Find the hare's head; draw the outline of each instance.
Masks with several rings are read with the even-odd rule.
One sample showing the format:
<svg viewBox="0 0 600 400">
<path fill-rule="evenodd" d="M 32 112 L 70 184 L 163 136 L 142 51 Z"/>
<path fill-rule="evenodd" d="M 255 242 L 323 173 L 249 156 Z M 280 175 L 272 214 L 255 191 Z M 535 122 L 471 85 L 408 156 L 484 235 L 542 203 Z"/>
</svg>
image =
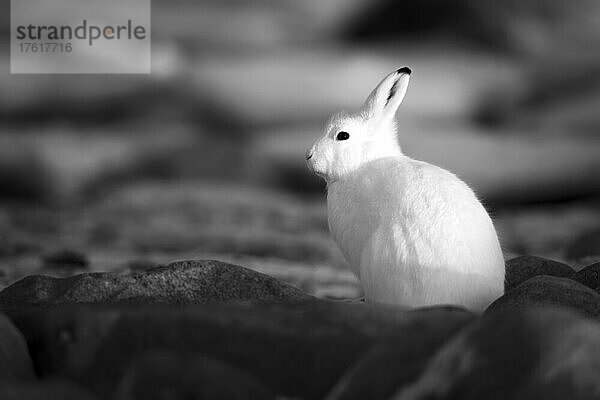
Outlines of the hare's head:
<svg viewBox="0 0 600 400">
<path fill-rule="evenodd" d="M 401 151 L 397 140 L 394 116 L 405 95 L 409 81 L 411 70 L 406 66 L 395 71 L 384 78 L 368 97 L 360 110 L 355 113 L 340 113 L 333 116 L 327 125 L 324 135 L 313 144 L 306 154 L 306 158 L 309 168 L 328 182 L 335 181 L 356 170 L 366 163 L 384 157 L 400 155 Z"/>
</svg>

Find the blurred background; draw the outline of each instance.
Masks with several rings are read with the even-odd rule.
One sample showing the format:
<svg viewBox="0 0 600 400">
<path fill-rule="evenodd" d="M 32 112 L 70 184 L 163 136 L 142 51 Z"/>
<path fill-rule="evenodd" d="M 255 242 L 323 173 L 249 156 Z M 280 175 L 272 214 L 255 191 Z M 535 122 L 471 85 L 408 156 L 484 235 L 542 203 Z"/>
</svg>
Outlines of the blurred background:
<svg viewBox="0 0 600 400">
<path fill-rule="evenodd" d="M 152 75 L 9 75 L 9 2 L 0 5 L 0 288 L 29 273 L 43 273 L 61 276 L 83 271 L 136 271 L 178 259 L 209 258 L 230 261 L 276 276 L 319 296 L 337 298 L 360 296 L 359 289 L 327 231 L 324 185 L 305 168 L 304 151 L 320 135 L 329 113 L 358 107 L 383 76 L 400 66 L 409 65 L 414 71 L 407 96 L 397 116 L 402 146 L 408 156 L 449 168 L 474 188 L 494 217 L 507 257 L 522 254 L 538 255 L 582 265 L 600 257 L 600 4 L 594 0 L 415 0 L 152 0 Z"/>
</svg>

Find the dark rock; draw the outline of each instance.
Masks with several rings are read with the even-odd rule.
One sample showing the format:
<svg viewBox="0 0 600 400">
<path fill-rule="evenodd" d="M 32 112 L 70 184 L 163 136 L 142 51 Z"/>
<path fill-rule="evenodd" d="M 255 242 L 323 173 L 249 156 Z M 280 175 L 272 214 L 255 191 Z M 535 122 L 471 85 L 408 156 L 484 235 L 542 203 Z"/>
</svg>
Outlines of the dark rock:
<svg viewBox="0 0 600 400">
<path fill-rule="evenodd" d="M 442 321 L 449 325 L 471 320 L 473 315 L 462 310 L 447 308 L 408 312 L 392 307 L 312 300 L 314 301 L 271 304 L 263 303 L 216 303 L 184 307 L 142 306 L 138 307 L 73 305 L 69 306 L 16 308 L 7 311 L 27 338 L 36 367 L 42 375 L 55 374 L 69 377 L 93 388 L 95 392 L 104 396 L 113 394 L 126 369 L 137 357 L 152 349 L 163 349 L 179 355 L 202 354 L 251 373 L 255 378 L 281 395 L 311 399 L 321 399 L 357 358 L 376 343 L 396 337 L 401 340 L 406 331 L 432 332 L 427 326 L 438 326 Z"/>
<path fill-rule="evenodd" d="M 114 246 L 119 238 L 121 231 L 117 222 L 109 220 L 101 219 L 95 222 L 95 225 L 89 228 L 87 241 L 89 245 L 101 247 L 109 247 Z"/>
<path fill-rule="evenodd" d="M 262 399 L 275 399 L 275 394 L 248 374 L 231 366 L 205 356 L 201 356 L 193 358 L 179 356 L 175 354 L 163 351 L 151 351 L 138 358 L 129 369 L 121 381 L 114 397 L 118 400 L 159 400 L 168 398 L 179 399 L 225 399 L 229 400 Z"/>
<path fill-rule="evenodd" d="M 25 235 L 19 235 L 19 237 L 14 237 L 17 235 L 4 235 L 0 236 L 0 257 L 23 256 L 38 252 L 40 247 L 37 241 L 30 237 L 22 237 Z M 3 228 L 6 229 L 5 233 L 9 228 Z"/>
<path fill-rule="evenodd" d="M 15 327 L 9 319 L 0 313 L 0 382 L 3 383 L 30 380 L 35 378 L 32 362 L 30 358 L 26 342 L 21 333 Z M 0 395 L 1 400 L 6 398 Z"/>
<path fill-rule="evenodd" d="M 596 229 L 584 233 L 575 239 L 573 243 L 568 248 L 566 252 L 566 257 L 570 260 L 600 255 L 600 229 Z"/>
<path fill-rule="evenodd" d="M 5 400 L 93 400 L 97 400 L 97 398 L 85 390 L 67 381 L 51 380 L 46 381 L 4 384 L 0 385 L 0 399 Z"/>
<path fill-rule="evenodd" d="M 489 306 L 488 311 L 493 310 L 509 308 L 518 308 L 526 306 L 544 305 L 568 307 L 576 309 L 587 315 L 595 317 L 600 317 L 600 295 L 593 290 L 571 279 L 548 276 L 537 276 L 528 280 L 498 299 Z"/>
<path fill-rule="evenodd" d="M 455 314 L 440 315 L 439 319 L 428 324 L 418 325 L 414 324 L 404 329 L 401 336 L 375 345 L 362 356 L 342 377 L 326 398 L 330 400 L 364 400 L 387 399 L 403 386 L 416 380 L 435 351 L 471 320 L 467 318 L 456 318 Z"/>
<path fill-rule="evenodd" d="M 576 281 L 584 285 L 593 289 L 598 289 L 600 286 L 600 262 L 587 266 L 580 270 L 578 272 L 571 276 L 571 279 Z"/>
<path fill-rule="evenodd" d="M 534 256 L 520 256 L 506 262 L 505 291 L 509 291 L 534 276 L 545 275 L 560 277 L 569 277 L 575 272 L 572 268 L 565 264 L 556 261 Z"/>
<path fill-rule="evenodd" d="M 6 141 L 0 142 L 0 199 L 34 203 L 45 202 L 52 198 L 55 194 L 52 186 L 55 181 L 54 176 L 48 171 L 48 167 L 41 157 L 34 152 L 25 150 L 13 145 L 7 145 Z"/>
<path fill-rule="evenodd" d="M 142 272 L 136 272 L 126 275 L 114 273 L 87 273 L 67 278 L 55 278 L 37 275 L 26 277 L 0 292 L 0 307 L 81 303 L 189 304 L 193 304 L 211 301 L 246 300 L 285 301 L 308 299 L 312 297 L 300 290 L 266 275 L 235 265 L 214 261 L 182 261 Z"/>
<path fill-rule="evenodd" d="M 67 249 L 62 250 L 48 254 L 42 257 L 43 263 L 44 268 L 56 268 L 77 269 L 86 268 L 89 263 L 88 259 L 85 254 L 75 250 Z"/>
<path fill-rule="evenodd" d="M 553 48 L 572 52 L 576 49 L 583 51 L 590 48 L 577 42 L 575 35 L 568 32 L 556 33 L 555 26 L 577 26 L 581 33 L 585 32 L 588 41 L 587 46 L 600 41 L 598 29 L 591 21 L 586 21 L 583 15 L 598 15 L 598 6 L 591 0 L 577 0 L 569 3 L 557 0 L 537 1 L 501 2 L 489 0 L 478 1 L 458 0 L 430 0 L 407 2 L 399 2 L 391 0 L 375 1 L 368 3 L 356 17 L 347 20 L 343 34 L 352 44 L 362 41 L 374 42 L 395 40 L 400 41 L 408 41 L 426 37 L 436 40 L 449 38 L 465 47 L 476 46 L 487 50 L 504 52 L 508 50 L 520 53 L 545 54 Z M 519 20 L 525 26 L 529 26 L 528 35 L 523 35 L 520 27 L 515 26 L 514 20 Z M 541 37 L 546 39 L 542 41 L 533 39 Z M 493 21 L 489 19 L 489 15 L 494 15 Z"/>
<path fill-rule="evenodd" d="M 417 381 L 397 393 L 393 399 L 401 400 L 470 399 L 591 399 L 597 399 L 600 392 L 600 324 L 568 311 L 548 308 L 533 308 L 486 314 L 479 320 L 459 333 L 437 352 L 425 371 Z"/>
</svg>

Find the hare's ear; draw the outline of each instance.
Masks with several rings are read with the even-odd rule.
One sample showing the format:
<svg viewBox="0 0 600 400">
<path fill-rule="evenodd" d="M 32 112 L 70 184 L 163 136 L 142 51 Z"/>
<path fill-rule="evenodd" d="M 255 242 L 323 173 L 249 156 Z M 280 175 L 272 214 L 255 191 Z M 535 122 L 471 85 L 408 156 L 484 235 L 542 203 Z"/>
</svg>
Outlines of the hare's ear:
<svg viewBox="0 0 600 400">
<path fill-rule="evenodd" d="M 407 67 L 403 67 L 390 74 L 380 82 L 378 86 L 372 91 L 365 102 L 363 107 L 371 119 L 381 120 L 393 118 L 407 91 L 411 69 Z"/>
</svg>

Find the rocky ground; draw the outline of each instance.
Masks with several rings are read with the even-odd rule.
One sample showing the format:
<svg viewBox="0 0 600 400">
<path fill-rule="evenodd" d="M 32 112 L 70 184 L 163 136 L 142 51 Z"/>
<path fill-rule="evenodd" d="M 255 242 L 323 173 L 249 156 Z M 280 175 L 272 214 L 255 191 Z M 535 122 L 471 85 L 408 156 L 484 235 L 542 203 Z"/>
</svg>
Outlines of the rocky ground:
<svg viewBox="0 0 600 400">
<path fill-rule="evenodd" d="M 366 399 L 599 398 L 599 357 L 600 165 L 599 118 L 600 80 L 598 4 L 597 0 L 480 0 L 425 0 L 411 3 L 394 0 L 152 0 L 152 74 L 148 76 L 92 75 L 9 75 L 8 51 L 0 56 L 0 399 Z M 303 154 L 332 112 L 357 107 L 382 76 L 405 64 L 414 69 L 408 94 L 398 114 L 399 138 L 406 155 L 448 168 L 472 186 L 494 218 L 507 260 L 507 293 L 481 317 L 450 306 L 423 310 L 407 310 L 360 303 L 361 290 L 328 233 L 323 183 L 306 170 Z M 0 20 L 0 40 L 9 38 L 8 17 Z M 0 15 L 10 15 L 7 2 L 0 4 Z"/>
<path fill-rule="evenodd" d="M 600 365 L 600 263 L 576 271 L 566 264 L 525 255 L 507 262 L 506 294 L 494 302 L 481 317 L 451 305 L 412 310 L 359 302 L 323 300 L 274 278 L 237 265 L 216 261 L 183 261 L 141 271 L 126 273 L 82 273 L 64 279 L 33 274 L 0 291 L 0 398 L 7 399 L 402 399 L 495 398 L 596 399 L 600 393 Z"/>
<path fill-rule="evenodd" d="M 400 143 L 407 155 L 450 169 L 474 188 L 494 217 L 507 257 L 530 253 L 582 267 L 600 253 L 600 178 L 600 149 L 597 106 L 600 92 L 597 53 L 584 47 L 600 42 L 600 30 L 590 17 L 599 9 L 594 0 L 558 1 L 496 1 L 429 0 L 399 7 L 394 0 L 341 0 L 273 1 L 159 0 L 152 4 L 153 73 L 148 76 L 92 75 L 10 75 L 7 53 L 0 57 L 0 288 L 34 272 L 64 275 L 85 271 L 129 272 L 182 259 L 212 258 L 241 264 L 293 284 L 318 297 L 343 299 L 360 297 L 359 289 L 327 232 L 323 183 L 307 171 L 303 155 L 331 112 L 356 108 L 380 78 L 399 65 L 410 65 L 414 71 L 410 89 L 398 115 Z M 0 37 L 8 37 L 8 18 L 0 20 Z M 399 21 L 390 21 L 388 15 L 398 15 Z M 437 15 L 432 21 L 421 16 Z"/>
</svg>

